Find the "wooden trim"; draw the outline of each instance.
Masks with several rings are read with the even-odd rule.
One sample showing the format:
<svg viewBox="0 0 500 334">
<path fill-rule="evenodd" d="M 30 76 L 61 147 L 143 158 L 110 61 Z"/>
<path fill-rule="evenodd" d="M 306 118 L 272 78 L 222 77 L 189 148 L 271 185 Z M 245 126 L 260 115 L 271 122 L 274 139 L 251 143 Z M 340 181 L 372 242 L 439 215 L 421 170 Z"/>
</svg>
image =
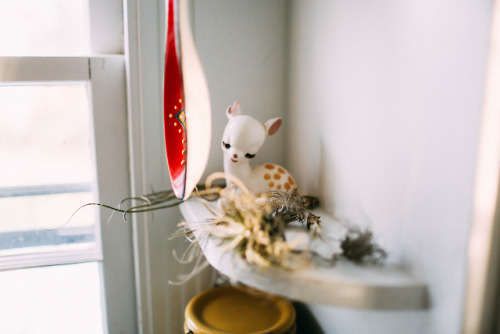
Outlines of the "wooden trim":
<svg viewBox="0 0 500 334">
<path fill-rule="evenodd" d="M 98 57 L 90 59 L 91 75 L 91 91 L 94 110 L 94 126 L 96 146 L 97 177 L 99 188 L 99 202 L 108 204 L 116 205 L 130 194 L 130 178 L 128 166 L 128 126 L 126 96 L 125 63 L 124 57 Z M 112 220 L 108 221 L 110 212 L 106 210 L 101 210 L 101 227 L 104 279 L 108 329 L 110 333 L 126 333 L 135 331 L 137 327 L 133 257 L 132 226 L 123 222 L 123 218 L 119 215 L 115 215 Z"/>
<path fill-rule="evenodd" d="M 42 82 L 49 81 L 53 82 L 62 81 L 86 81 L 90 79 L 89 66 L 89 57 L 0 57 L 0 83 L 14 83 L 37 82 Z"/>
</svg>

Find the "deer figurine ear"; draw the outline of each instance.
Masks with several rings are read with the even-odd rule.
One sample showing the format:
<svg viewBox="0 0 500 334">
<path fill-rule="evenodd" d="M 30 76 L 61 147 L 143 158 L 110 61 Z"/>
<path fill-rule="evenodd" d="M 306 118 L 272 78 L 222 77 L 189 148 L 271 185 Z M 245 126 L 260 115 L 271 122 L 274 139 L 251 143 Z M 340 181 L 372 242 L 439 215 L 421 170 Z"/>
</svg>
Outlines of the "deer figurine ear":
<svg viewBox="0 0 500 334">
<path fill-rule="evenodd" d="M 229 108 L 226 109 L 226 114 L 229 119 L 232 116 L 240 114 L 241 112 L 240 108 L 239 103 L 240 102 L 236 101 L 231 105 L 227 107 Z"/>
<path fill-rule="evenodd" d="M 271 136 L 277 132 L 281 126 L 282 124 L 282 118 L 281 118 L 277 117 L 279 118 L 274 118 L 267 121 L 264 124 L 266 131 L 267 136 Z"/>
</svg>

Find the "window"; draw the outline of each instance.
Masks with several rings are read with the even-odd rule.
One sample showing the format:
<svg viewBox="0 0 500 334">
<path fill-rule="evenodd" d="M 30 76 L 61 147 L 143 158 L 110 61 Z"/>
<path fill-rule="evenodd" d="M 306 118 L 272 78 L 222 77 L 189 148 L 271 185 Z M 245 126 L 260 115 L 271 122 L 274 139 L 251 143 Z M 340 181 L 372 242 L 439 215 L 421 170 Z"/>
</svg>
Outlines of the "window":
<svg viewBox="0 0 500 334">
<path fill-rule="evenodd" d="M 107 225 L 108 212 L 87 207 L 65 224 L 73 211 L 84 203 L 98 201 L 114 204 L 129 194 L 125 61 L 123 53 L 123 14 L 121 1 L 8 0 L 0 2 L 0 28 L 10 33 L 0 36 L 0 170 L 0 266 L 0 293 L 2 300 L 0 311 L 0 332 L 16 333 L 37 332 L 65 333 L 136 332 L 132 239 L 132 226 L 121 223 L 120 217 Z"/>
<path fill-rule="evenodd" d="M 95 166 L 95 150 L 88 83 L 68 83 L 64 84 L 50 84 L 0 85 L 0 132 L 3 136 L 0 140 L 0 154 L 8 163 L 0 164 L 0 210 L 6 218 L 0 224 L 0 263 L 11 256 L 25 254 L 58 252 L 64 246 L 64 252 L 73 251 L 86 251 L 90 253 L 89 258 L 97 259 L 101 258 L 98 243 L 98 216 L 95 210 L 76 215 L 69 224 L 65 225 L 74 210 L 84 203 L 97 202 L 97 184 Z"/>
<path fill-rule="evenodd" d="M 89 54 L 90 49 L 89 6 L 89 0 L 74 0 L 70 1 L 60 0 L 45 0 L 41 1 L 25 0 L 1 0 L 0 5 L 0 31 L 7 32 L 0 35 L 0 55 L 7 56 L 76 55 Z"/>
</svg>

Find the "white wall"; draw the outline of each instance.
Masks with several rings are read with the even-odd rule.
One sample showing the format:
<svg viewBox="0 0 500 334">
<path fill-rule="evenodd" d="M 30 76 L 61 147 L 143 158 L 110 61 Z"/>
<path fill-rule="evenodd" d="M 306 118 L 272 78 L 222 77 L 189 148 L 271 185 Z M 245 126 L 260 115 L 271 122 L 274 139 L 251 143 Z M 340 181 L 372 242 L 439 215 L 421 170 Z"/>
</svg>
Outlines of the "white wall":
<svg viewBox="0 0 500 334">
<path fill-rule="evenodd" d="M 256 162 L 268 160 L 285 164 L 295 176 L 302 192 L 319 196 L 326 210 L 354 223 L 370 226 L 389 252 L 391 261 L 401 262 L 430 284 L 431 310 L 415 312 L 405 311 L 390 312 L 360 311 L 315 305 L 308 305 L 326 333 L 459 333 L 463 303 L 467 239 L 472 213 L 472 190 L 492 0 L 447 0 L 431 1 L 389 0 L 367 1 L 311 0 L 194 0 L 195 39 L 207 75 L 213 110 L 213 129 L 212 148 L 206 174 L 222 169 L 220 138 L 226 122 L 224 110 L 234 100 L 239 100 L 244 111 L 263 121 L 274 116 L 284 116 L 286 128 L 271 138 Z M 172 213 L 172 220 L 180 219 Z"/>
<path fill-rule="evenodd" d="M 492 1 L 423 1 L 395 0 L 367 1 L 297 0 L 292 2 L 290 16 L 289 112 L 287 116 L 289 125 L 288 166 L 297 179 L 303 192 L 318 195 L 329 212 L 354 223 L 370 226 L 389 252 L 391 261 L 401 262 L 429 283 L 431 308 L 426 312 L 385 312 L 359 311 L 315 305 L 309 305 L 326 333 L 460 333 L 464 293 L 467 238 L 472 216 L 472 196 L 484 77 L 487 55 Z"/>
<path fill-rule="evenodd" d="M 287 33 L 286 29 L 287 11 L 287 2 L 283 0 L 196 0 L 194 8 L 194 37 L 206 74 L 211 98 L 213 131 L 210 156 L 205 175 L 223 169 L 221 143 L 223 130 L 227 122 L 225 110 L 233 101 L 238 100 L 243 113 L 251 115 L 262 122 L 274 117 L 284 116 L 286 105 L 286 75 L 287 55 L 286 51 Z M 266 143 L 253 162 L 258 163 L 272 160 L 277 163 L 283 163 L 285 158 L 285 128 L 288 121 L 285 116 L 285 126 L 275 136 L 268 138 Z"/>
</svg>

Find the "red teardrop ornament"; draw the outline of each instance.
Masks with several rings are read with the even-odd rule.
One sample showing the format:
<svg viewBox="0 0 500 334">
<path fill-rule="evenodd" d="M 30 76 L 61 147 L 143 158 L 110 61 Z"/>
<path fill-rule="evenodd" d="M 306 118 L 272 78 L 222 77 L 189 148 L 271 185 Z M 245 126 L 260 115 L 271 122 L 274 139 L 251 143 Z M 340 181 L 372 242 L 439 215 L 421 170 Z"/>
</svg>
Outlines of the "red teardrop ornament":
<svg viewBox="0 0 500 334">
<path fill-rule="evenodd" d="M 169 0 L 168 5 L 168 20 L 166 44 L 165 66 L 164 89 L 164 126 L 166 146 L 166 151 L 170 176 L 174 192 L 179 199 L 183 198 L 185 193 L 187 158 L 187 144 L 186 121 L 183 98 L 182 78 L 177 50 L 177 38 L 178 28 L 176 25 L 174 11 L 174 0 Z"/>
</svg>

